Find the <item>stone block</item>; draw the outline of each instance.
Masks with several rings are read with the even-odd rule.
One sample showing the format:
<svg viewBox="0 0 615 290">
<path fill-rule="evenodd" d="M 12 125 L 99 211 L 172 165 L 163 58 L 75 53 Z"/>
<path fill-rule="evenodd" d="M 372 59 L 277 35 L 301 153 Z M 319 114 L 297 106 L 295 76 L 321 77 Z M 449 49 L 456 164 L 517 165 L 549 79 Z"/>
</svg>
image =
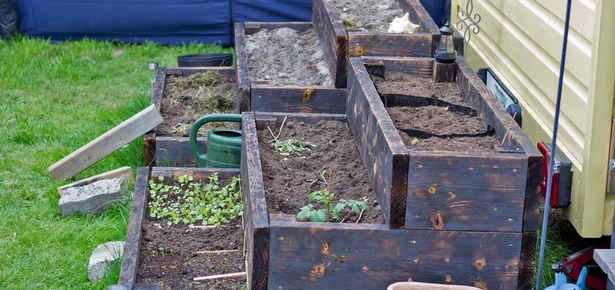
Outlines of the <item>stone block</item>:
<svg viewBox="0 0 615 290">
<path fill-rule="evenodd" d="M 123 176 L 119 178 L 101 180 L 84 186 L 68 188 L 64 191 L 64 195 L 59 199 L 59 206 L 63 215 L 70 215 L 76 212 L 80 212 L 85 215 L 100 214 L 106 209 L 108 205 L 114 201 L 119 199 L 127 194 L 127 185 Z"/>
<path fill-rule="evenodd" d="M 94 283 L 103 278 L 113 265 L 117 261 L 122 257 L 124 249 L 124 241 L 114 241 L 105 243 L 98 246 L 94 249 L 90 257 L 88 267 L 88 277 L 91 282 Z"/>
</svg>

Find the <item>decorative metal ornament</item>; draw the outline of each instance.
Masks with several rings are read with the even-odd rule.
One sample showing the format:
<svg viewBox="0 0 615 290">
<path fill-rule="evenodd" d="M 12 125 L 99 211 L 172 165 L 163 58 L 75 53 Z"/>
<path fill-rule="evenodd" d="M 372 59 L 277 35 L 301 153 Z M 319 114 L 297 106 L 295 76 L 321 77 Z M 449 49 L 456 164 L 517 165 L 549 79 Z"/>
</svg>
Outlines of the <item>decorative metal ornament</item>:
<svg viewBox="0 0 615 290">
<path fill-rule="evenodd" d="M 462 31 L 464 42 L 464 51 L 467 51 L 467 46 L 470 41 L 472 34 L 476 34 L 480 33 L 480 26 L 478 25 L 482 19 L 481 15 L 477 13 L 473 15 L 473 0 L 467 0 L 465 10 L 459 9 L 457 14 L 458 16 L 458 21 L 456 24 L 456 28 L 460 31 Z"/>
</svg>

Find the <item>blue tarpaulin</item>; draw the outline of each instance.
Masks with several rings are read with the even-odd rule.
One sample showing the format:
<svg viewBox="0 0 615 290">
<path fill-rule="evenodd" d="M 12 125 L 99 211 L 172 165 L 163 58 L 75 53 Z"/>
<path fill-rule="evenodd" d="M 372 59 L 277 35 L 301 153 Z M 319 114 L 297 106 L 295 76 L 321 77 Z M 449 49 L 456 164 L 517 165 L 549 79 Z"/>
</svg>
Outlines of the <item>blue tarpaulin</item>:
<svg viewBox="0 0 615 290">
<path fill-rule="evenodd" d="M 310 21 L 312 0 L 283 0 L 279 1 L 261 0 L 107 0 L 18 0 L 21 34 L 48 38 L 55 40 L 80 39 L 86 37 L 94 39 L 128 42 L 141 42 L 148 40 L 164 44 L 179 44 L 192 42 L 217 43 L 225 46 L 232 45 L 234 22 L 253 21 Z"/>
</svg>

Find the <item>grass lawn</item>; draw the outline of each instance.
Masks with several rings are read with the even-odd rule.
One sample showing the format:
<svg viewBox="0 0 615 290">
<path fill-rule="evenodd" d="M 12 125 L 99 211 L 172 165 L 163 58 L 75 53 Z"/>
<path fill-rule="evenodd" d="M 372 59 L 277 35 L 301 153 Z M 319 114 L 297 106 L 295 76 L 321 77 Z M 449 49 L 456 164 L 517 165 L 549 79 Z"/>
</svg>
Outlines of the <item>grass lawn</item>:
<svg viewBox="0 0 615 290">
<path fill-rule="evenodd" d="M 46 41 L 18 37 L 10 41 L 0 41 L 0 192 L 0 289 L 106 289 L 107 285 L 117 281 L 117 275 L 92 287 L 87 276 L 87 263 L 92 250 L 99 244 L 110 241 L 124 240 L 129 212 L 129 203 L 121 204 L 100 216 L 90 217 L 77 215 L 62 217 L 58 207 L 58 186 L 124 166 L 138 167 L 143 165 L 143 139 L 139 138 L 68 181 L 55 183 L 47 171 L 49 166 L 148 106 L 150 99 L 149 91 L 150 73 L 147 68 L 147 61 L 158 61 L 161 66 L 177 66 L 176 55 L 206 52 L 223 52 L 222 48 L 213 46 L 191 45 L 179 47 L 165 47 L 149 43 L 142 45 L 116 45 L 108 42 L 84 41 L 51 44 Z"/>
<path fill-rule="evenodd" d="M 54 182 L 47 170 L 49 166 L 148 106 L 150 99 L 148 61 L 158 61 L 161 66 L 176 66 L 176 55 L 204 52 L 221 52 L 222 48 L 193 45 L 178 47 L 164 47 L 153 44 L 135 45 L 116 45 L 107 42 L 83 41 L 52 44 L 46 41 L 23 38 L 17 38 L 7 42 L 0 41 L 0 193 L 0 289 L 103 289 L 116 282 L 118 269 L 106 280 L 92 286 L 87 278 L 87 263 L 92 250 L 101 243 L 124 239 L 129 213 L 129 203 L 120 204 L 100 216 L 90 217 L 75 215 L 66 218 L 59 212 L 57 186 L 124 166 L 138 167 L 143 165 L 143 139 L 139 138 L 68 181 Z M 571 247 L 556 229 L 550 229 L 543 285 L 550 285 L 554 279 L 548 266 L 571 253 Z"/>
</svg>

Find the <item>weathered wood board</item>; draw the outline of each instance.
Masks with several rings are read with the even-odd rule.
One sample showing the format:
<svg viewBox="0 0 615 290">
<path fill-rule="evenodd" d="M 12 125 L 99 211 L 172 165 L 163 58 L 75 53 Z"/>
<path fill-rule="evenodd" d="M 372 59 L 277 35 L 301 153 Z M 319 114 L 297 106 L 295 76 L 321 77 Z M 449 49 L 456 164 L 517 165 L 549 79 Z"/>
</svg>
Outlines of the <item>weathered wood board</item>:
<svg viewBox="0 0 615 290">
<path fill-rule="evenodd" d="M 402 10 L 409 13 L 410 21 L 419 25 L 419 29 L 416 33 L 410 34 L 406 33 L 402 34 L 379 32 L 368 32 L 350 31 L 345 27 L 337 9 L 331 3 L 324 0 L 313 0 L 313 6 L 312 21 L 316 29 L 331 71 L 343 76 L 342 80 L 336 80 L 336 87 L 346 88 L 347 62 L 349 57 L 358 56 L 398 56 L 431 57 L 435 49 L 433 42 L 439 40 L 440 34 L 438 27 L 418 0 L 398 0 Z"/>
<path fill-rule="evenodd" d="M 148 190 L 149 180 L 163 176 L 168 182 L 177 181 L 181 175 L 188 175 L 193 177 L 195 181 L 206 180 L 215 172 L 217 172 L 220 180 L 229 180 L 233 177 L 239 175 L 239 169 L 221 169 L 199 168 L 159 167 L 154 167 L 150 169 L 148 166 L 138 168 L 130 216 L 127 230 L 123 257 L 119 275 L 118 284 L 128 288 L 125 289 L 135 289 L 139 286 L 145 287 L 145 284 L 137 284 L 137 274 L 140 257 L 140 248 L 142 233 L 142 222 L 146 217 L 145 213 L 149 197 Z"/>
<path fill-rule="evenodd" d="M 389 225 L 296 222 L 294 216 L 270 214 L 267 210 L 256 130 L 270 124 L 280 123 L 282 119 L 316 122 L 320 119 L 334 119 L 334 115 L 306 114 L 275 114 L 244 112 L 242 125 L 244 136 L 241 172 L 244 203 L 244 220 L 246 227 L 246 241 L 248 278 L 250 289 L 385 289 L 390 283 L 410 280 L 437 283 L 451 283 L 481 287 L 485 289 L 518 289 L 521 249 L 523 235 L 519 232 L 460 231 L 421 229 L 399 229 L 391 229 Z M 378 115 L 383 113 L 382 109 L 364 115 L 364 119 L 377 125 Z M 397 182 L 397 190 L 404 198 L 407 190 L 407 182 Z M 374 137 L 382 139 L 381 147 L 387 149 L 389 134 Z M 407 165 L 408 157 L 406 152 L 398 154 L 399 161 Z M 366 136 L 377 135 L 365 127 L 358 126 Z M 387 155 L 371 157 L 370 166 Z M 378 193 L 380 205 L 386 204 L 380 199 L 387 193 Z M 358 127 L 350 125 L 355 137 L 361 132 L 353 131 Z M 401 151 L 404 147 L 395 146 L 392 151 Z M 398 175 L 407 174 L 407 169 Z M 387 165 L 393 171 L 394 165 Z"/>
<path fill-rule="evenodd" d="M 189 137 L 181 137 L 167 136 L 159 134 L 156 127 L 145 135 L 144 143 L 145 149 L 145 166 L 164 166 L 187 167 L 194 167 L 198 166 L 194 155 L 190 149 L 189 141 Z M 235 77 L 235 68 L 231 67 L 181 67 L 177 68 L 161 68 L 157 71 L 150 103 L 160 110 L 166 85 L 167 76 L 187 77 L 194 74 L 212 71 L 224 76 Z M 201 151 L 206 154 L 206 138 L 201 137 L 197 138 Z"/>
<path fill-rule="evenodd" d="M 502 151 L 481 153 L 436 151 L 432 152 L 406 149 L 389 116 L 381 98 L 374 86 L 364 62 L 371 71 L 377 70 L 380 75 L 386 70 L 397 70 L 425 78 L 443 76 L 434 72 L 434 67 L 438 67 L 431 58 L 366 57 L 351 58 L 348 91 L 348 120 L 353 130 L 358 132 L 357 141 L 363 159 L 377 165 L 370 175 L 373 186 L 380 189 L 379 196 L 383 195 L 382 200 L 390 200 L 391 205 L 405 204 L 405 209 L 390 211 L 391 226 L 395 228 L 476 231 L 519 232 L 536 230 L 537 216 L 537 202 L 540 155 L 537 150 L 482 82 L 461 58 L 456 63 L 455 81 L 459 86 L 461 95 L 471 107 L 477 110 L 484 122 L 492 126 L 498 138 L 503 141 Z M 394 184 L 400 184 L 399 175 L 406 176 L 407 185 L 405 194 L 391 192 Z M 407 156 L 408 163 L 392 164 L 391 150 L 399 150 L 400 156 Z M 391 171 L 406 173 L 395 174 L 395 178 L 390 176 Z M 443 74 L 444 81 L 449 78 L 451 74 Z M 386 136 L 378 136 L 378 132 L 387 132 Z"/>
<path fill-rule="evenodd" d="M 52 177 L 57 181 L 63 180 L 72 177 L 110 154 L 114 152 L 138 137 L 144 134 L 164 121 L 158 110 L 153 104 L 88 143 L 65 157 L 59 161 L 50 166 L 48 170 Z"/>
<path fill-rule="evenodd" d="M 237 104 L 241 112 L 247 111 L 303 113 L 320 113 L 343 114 L 345 109 L 346 97 L 345 90 L 327 86 L 312 86 L 306 87 L 290 86 L 276 86 L 264 83 L 254 83 L 250 77 L 249 66 L 250 60 L 246 50 L 246 35 L 250 35 L 264 29 L 274 29 L 286 27 L 301 31 L 313 28 L 312 22 L 281 22 L 277 23 L 253 22 L 235 23 L 235 45 L 237 61 L 237 93 L 238 97 Z M 345 71 L 330 71 L 334 80 L 345 79 Z M 326 46 L 323 52 L 327 53 Z M 286 60 L 292 62 L 292 59 Z"/>
</svg>

